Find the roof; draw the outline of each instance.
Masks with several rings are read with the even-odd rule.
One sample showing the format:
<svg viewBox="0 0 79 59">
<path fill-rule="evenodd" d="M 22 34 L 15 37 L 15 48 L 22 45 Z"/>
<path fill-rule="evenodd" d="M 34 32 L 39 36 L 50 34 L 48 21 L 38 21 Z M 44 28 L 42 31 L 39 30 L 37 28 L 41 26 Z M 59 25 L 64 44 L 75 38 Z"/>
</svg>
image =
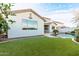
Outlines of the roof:
<svg viewBox="0 0 79 59">
<path fill-rule="evenodd" d="M 52 24 L 52 23 L 56 25 L 60 24 L 64 24 L 64 23 L 57 21 L 54 21 L 50 22 L 45 22 L 45 24 Z"/>
<path fill-rule="evenodd" d="M 47 21 L 45 19 L 33 10 L 31 9 L 22 9 L 20 10 L 15 10 L 11 12 L 16 13 L 20 13 L 31 12 L 38 16 L 38 17 L 44 21 Z"/>
<path fill-rule="evenodd" d="M 63 24 L 65 23 L 63 23 L 58 21 L 54 21 L 51 23 Z"/>
<path fill-rule="evenodd" d="M 42 18 L 50 20 L 50 18 L 44 17 Z"/>
<path fill-rule="evenodd" d="M 43 17 L 45 20 L 45 22 L 50 22 L 51 20 L 51 18 Z"/>
</svg>

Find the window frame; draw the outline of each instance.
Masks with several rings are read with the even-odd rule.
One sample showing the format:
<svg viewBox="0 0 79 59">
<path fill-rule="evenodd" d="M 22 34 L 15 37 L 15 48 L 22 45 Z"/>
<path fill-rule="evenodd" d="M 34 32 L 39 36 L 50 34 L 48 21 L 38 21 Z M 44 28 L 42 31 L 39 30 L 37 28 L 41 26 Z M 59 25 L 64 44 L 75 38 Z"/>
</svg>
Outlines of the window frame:
<svg viewBox="0 0 79 59">
<path fill-rule="evenodd" d="M 38 22 L 35 20 L 30 19 L 26 18 L 27 19 L 22 19 L 22 23 L 23 25 L 23 20 L 25 20 L 31 21 L 32 23 L 32 21 L 36 21 L 37 22 L 35 26 L 37 27 L 30 27 L 29 26 L 28 22 L 25 23 L 25 21 L 24 22 L 25 26 L 26 24 L 26 27 L 23 27 L 22 30 L 37 30 L 38 28 Z M 34 24 L 32 25 L 34 26 Z"/>
</svg>

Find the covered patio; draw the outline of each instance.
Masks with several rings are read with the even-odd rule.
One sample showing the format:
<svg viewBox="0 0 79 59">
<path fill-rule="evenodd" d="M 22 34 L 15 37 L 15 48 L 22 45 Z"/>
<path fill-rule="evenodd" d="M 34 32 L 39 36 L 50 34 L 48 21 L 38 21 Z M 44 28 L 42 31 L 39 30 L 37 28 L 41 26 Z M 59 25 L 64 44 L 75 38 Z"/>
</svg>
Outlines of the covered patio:
<svg viewBox="0 0 79 59">
<path fill-rule="evenodd" d="M 52 21 L 54 22 L 45 22 L 44 25 L 44 33 L 52 33 L 54 29 L 58 29 L 62 27 L 63 25 L 63 23 L 56 21 Z"/>
</svg>

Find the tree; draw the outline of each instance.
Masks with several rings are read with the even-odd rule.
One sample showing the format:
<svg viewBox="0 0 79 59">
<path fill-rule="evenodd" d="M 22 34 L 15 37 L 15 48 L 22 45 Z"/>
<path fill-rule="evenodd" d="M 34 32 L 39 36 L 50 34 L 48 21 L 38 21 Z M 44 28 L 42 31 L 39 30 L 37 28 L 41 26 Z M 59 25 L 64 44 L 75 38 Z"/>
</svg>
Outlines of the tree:
<svg viewBox="0 0 79 59">
<path fill-rule="evenodd" d="M 14 16 L 16 14 L 12 13 L 11 8 L 13 5 L 14 7 L 14 4 L 8 3 L 9 4 L 5 3 L 0 3 L 0 40 L 1 38 L 1 34 L 8 34 L 8 31 L 9 27 L 8 22 L 12 23 L 16 21 L 12 21 L 11 19 L 9 19 L 10 16 Z"/>
</svg>

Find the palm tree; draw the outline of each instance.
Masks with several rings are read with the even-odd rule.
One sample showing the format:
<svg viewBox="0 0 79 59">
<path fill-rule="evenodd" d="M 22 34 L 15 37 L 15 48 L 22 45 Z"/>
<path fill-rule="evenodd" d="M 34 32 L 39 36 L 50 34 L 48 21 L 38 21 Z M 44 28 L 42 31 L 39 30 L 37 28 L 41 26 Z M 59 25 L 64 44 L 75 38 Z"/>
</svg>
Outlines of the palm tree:
<svg viewBox="0 0 79 59">
<path fill-rule="evenodd" d="M 8 34 L 8 31 L 9 27 L 8 22 L 12 23 L 15 22 L 10 19 L 9 20 L 9 16 L 14 16 L 15 14 L 11 12 L 11 7 L 14 6 L 13 4 L 9 3 L 8 4 L 4 3 L 0 3 L 0 40 L 1 38 L 1 34 Z"/>
</svg>

